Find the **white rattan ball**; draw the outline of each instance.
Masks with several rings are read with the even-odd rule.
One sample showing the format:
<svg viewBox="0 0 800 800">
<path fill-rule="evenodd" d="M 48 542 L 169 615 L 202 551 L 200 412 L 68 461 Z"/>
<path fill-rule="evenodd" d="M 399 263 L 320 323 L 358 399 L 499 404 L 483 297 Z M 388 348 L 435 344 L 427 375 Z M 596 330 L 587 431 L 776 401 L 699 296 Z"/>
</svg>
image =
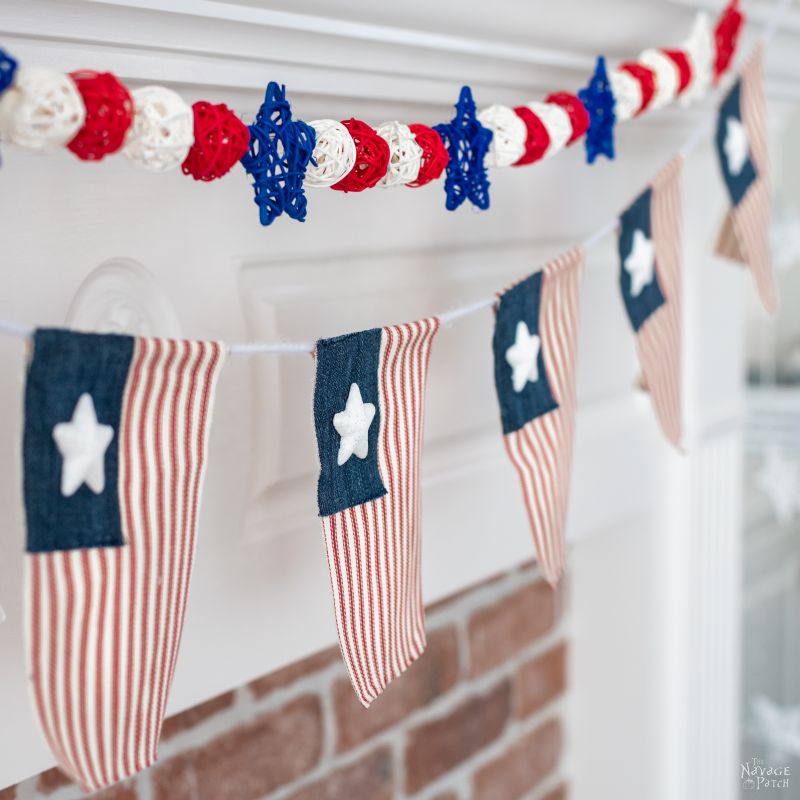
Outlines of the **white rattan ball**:
<svg viewBox="0 0 800 800">
<path fill-rule="evenodd" d="M 493 135 L 485 160 L 485 165 L 501 167 L 509 166 L 515 163 L 524 155 L 527 135 L 527 128 L 521 117 L 510 107 L 503 105 L 492 105 L 480 111 L 478 115 L 478 120 L 483 126 L 492 131 Z"/>
<path fill-rule="evenodd" d="M 163 172 L 177 167 L 184 161 L 194 140 L 192 108 L 173 90 L 159 86 L 147 86 L 131 91 L 134 104 L 134 118 L 123 149 L 124 154 L 136 167 L 153 172 Z"/>
<path fill-rule="evenodd" d="M 322 188 L 334 185 L 350 172 L 355 164 L 356 150 L 355 144 L 349 131 L 341 122 L 330 119 L 323 119 L 309 122 L 317 134 L 311 162 L 307 165 L 304 183 L 306 187 Z"/>
<path fill-rule="evenodd" d="M 531 111 L 539 117 L 544 125 L 549 135 L 550 143 L 542 158 L 549 158 L 564 148 L 572 135 L 572 123 L 568 112 L 561 106 L 555 103 L 537 102 L 532 102 L 527 104 Z"/>
<path fill-rule="evenodd" d="M 698 12 L 691 32 L 684 44 L 684 48 L 688 55 L 692 69 L 692 77 L 689 85 L 679 99 L 683 105 L 687 105 L 704 97 L 707 93 L 711 84 L 713 71 L 713 61 L 715 46 L 714 40 L 710 25 L 708 14 L 704 12 Z"/>
<path fill-rule="evenodd" d="M 653 110 L 659 109 L 671 103 L 677 95 L 679 84 L 679 74 L 676 65 L 669 57 L 659 50 L 653 49 L 647 49 L 640 55 L 639 62 L 651 68 L 655 74 L 655 91 L 652 102 L 649 108 Z"/>
<path fill-rule="evenodd" d="M 376 130 L 379 136 L 385 139 L 389 145 L 390 151 L 390 157 L 386 174 L 377 184 L 382 187 L 387 187 L 406 184 L 415 181 L 418 177 L 421 164 L 422 150 L 409 126 L 396 121 L 382 123 Z"/>
<path fill-rule="evenodd" d="M 625 70 L 611 70 L 609 74 L 609 80 L 615 103 L 614 109 L 617 120 L 625 121 L 634 117 L 641 107 L 642 101 L 641 85 L 635 77 Z"/>
<path fill-rule="evenodd" d="M 32 67 L 20 67 L 16 73 L 14 83 L 0 98 L 0 136 L 5 140 L 37 152 L 52 152 L 71 141 L 83 125 L 86 113 L 82 98 L 75 84 L 69 76 L 46 68 Z"/>
</svg>

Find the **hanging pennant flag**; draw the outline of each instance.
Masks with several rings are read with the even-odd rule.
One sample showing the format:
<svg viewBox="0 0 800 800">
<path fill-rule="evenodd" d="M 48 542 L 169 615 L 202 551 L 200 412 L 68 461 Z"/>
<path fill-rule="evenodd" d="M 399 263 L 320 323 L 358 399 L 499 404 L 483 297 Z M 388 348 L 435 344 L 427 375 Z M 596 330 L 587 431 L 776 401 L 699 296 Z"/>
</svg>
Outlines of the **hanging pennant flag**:
<svg viewBox="0 0 800 800">
<path fill-rule="evenodd" d="M 219 343 L 162 340 L 50 330 L 36 330 L 25 395 L 24 490 L 27 520 L 27 641 L 34 702 L 43 733 L 61 768 L 88 791 L 95 791 L 146 768 L 155 761 L 161 726 L 178 652 L 191 574 L 213 396 L 225 352 Z"/>
<path fill-rule="evenodd" d="M 678 155 L 663 169 L 650 185 L 620 216 L 619 225 L 620 287 L 625 308 L 636 336 L 637 349 L 644 382 L 650 393 L 659 424 L 669 441 L 677 447 L 682 436 L 681 402 L 681 275 L 682 271 L 680 186 L 682 159 Z"/>
<path fill-rule="evenodd" d="M 506 450 L 519 475 L 541 572 L 554 587 L 563 571 L 565 560 L 565 525 L 570 481 L 576 406 L 575 383 L 580 282 L 583 270 L 584 250 L 577 247 L 549 263 L 542 269 L 499 295 L 493 341 L 495 377 Z"/>
<path fill-rule="evenodd" d="M 426 644 L 420 570 L 420 528 L 419 461 L 423 429 L 426 376 L 432 342 L 440 323 L 434 318 L 409 324 L 375 329 L 319 341 L 316 348 L 315 423 L 321 469 L 318 487 L 318 504 L 324 530 L 340 645 L 354 689 L 366 707 L 423 652 Z"/>
<path fill-rule="evenodd" d="M 763 84 L 763 48 L 759 44 L 743 68 L 739 78 L 724 100 L 719 110 L 716 143 L 720 166 L 731 204 L 721 229 L 716 246 L 716 252 L 723 257 L 748 265 L 753 275 L 761 302 L 767 311 L 774 313 L 777 307 L 777 296 L 769 244 L 770 207 L 769 170 L 765 122 L 766 114 Z"/>
</svg>

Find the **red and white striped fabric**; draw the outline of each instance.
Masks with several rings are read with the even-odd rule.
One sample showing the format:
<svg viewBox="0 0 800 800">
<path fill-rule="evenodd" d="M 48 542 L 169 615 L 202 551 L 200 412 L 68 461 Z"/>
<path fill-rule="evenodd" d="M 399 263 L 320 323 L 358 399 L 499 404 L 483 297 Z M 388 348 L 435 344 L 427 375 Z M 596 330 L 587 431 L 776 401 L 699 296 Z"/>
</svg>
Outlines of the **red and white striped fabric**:
<svg viewBox="0 0 800 800">
<path fill-rule="evenodd" d="M 743 67 L 740 76 L 740 111 L 747 137 L 749 155 L 755 167 L 755 178 L 741 199 L 727 213 L 716 244 L 716 251 L 719 255 L 747 265 L 751 271 L 762 304 L 768 312 L 774 313 L 777 308 L 777 292 L 770 250 L 769 236 L 771 212 L 769 162 L 766 126 L 766 106 L 764 94 L 763 45 L 758 45 Z"/>
<path fill-rule="evenodd" d="M 575 248 L 545 265 L 541 271 L 499 295 L 494 342 L 496 381 L 504 429 L 504 441 L 507 453 L 518 474 L 535 545 L 539 567 L 547 581 L 554 587 L 563 572 L 566 559 L 565 533 L 571 475 L 576 409 L 576 379 L 580 289 L 585 255 L 582 248 Z M 539 367 L 524 388 L 511 388 L 508 376 L 508 351 L 513 332 L 522 323 L 526 324 L 528 334 L 538 338 Z"/>
<path fill-rule="evenodd" d="M 322 518 L 340 646 L 354 688 L 362 704 L 366 707 L 425 650 L 426 642 L 421 582 L 420 499 L 419 488 L 420 454 L 423 435 L 425 386 L 432 342 L 440 324 L 436 318 L 381 329 L 377 373 L 377 401 L 380 419 L 377 440 L 377 465 L 386 493 L 376 499 L 354 505 Z"/>
<path fill-rule="evenodd" d="M 222 344 L 138 338 L 135 347 L 122 402 L 119 435 L 118 495 L 125 546 L 30 553 L 27 557 L 27 634 L 30 674 L 36 710 L 46 738 L 62 769 L 88 791 L 95 791 L 148 767 L 154 761 L 180 642 L 194 556 L 199 507 L 215 386 L 224 358 Z"/>
<path fill-rule="evenodd" d="M 644 383 L 649 392 L 660 427 L 670 442 L 679 448 L 682 435 L 681 390 L 682 316 L 681 304 L 682 292 L 682 219 L 681 192 L 682 159 L 678 155 L 661 171 L 651 183 L 652 194 L 651 209 L 652 240 L 655 248 L 655 270 L 660 288 L 665 300 L 664 304 L 651 314 L 638 330 L 636 344 Z"/>
</svg>

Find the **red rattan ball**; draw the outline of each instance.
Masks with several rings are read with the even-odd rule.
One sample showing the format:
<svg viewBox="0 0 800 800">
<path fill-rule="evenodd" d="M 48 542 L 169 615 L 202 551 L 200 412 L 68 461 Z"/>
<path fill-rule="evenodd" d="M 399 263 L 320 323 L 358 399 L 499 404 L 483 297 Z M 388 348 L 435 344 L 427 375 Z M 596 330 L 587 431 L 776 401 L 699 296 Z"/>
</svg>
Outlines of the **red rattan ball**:
<svg viewBox="0 0 800 800">
<path fill-rule="evenodd" d="M 569 145 L 573 143 L 581 137 L 588 129 L 590 120 L 588 112 L 576 95 L 566 92 L 558 92 L 552 94 L 546 98 L 546 102 L 556 104 L 562 107 L 567 113 L 570 119 L 572 130 L 571 136 L 566 145 Z"/>
<path fill-rule="evenodd" d="M 416 180 L 406 185 L 412 188 L 417 188 L 439 178 L 449 162 L 449 155 L 440 136 L 434 129 L 422 124 L 411 124 L 409 127 L 422 151 L 419 173 Z"/>
<path fill-rule="evenodd" d="M 247 126 L 224 104 L 214 104 L 204 101 L 199 101 L 193 104 L 194 121 L 194 141 L 182 166 L 183 173 L 201 181 L 212 181 L 225 175 L 247 152 L 250 136 Z"/>
<path fill-rule="evenodd" d="M 546 127 L 540 118 L 528 106 L 518 106 L 513 109 L 525 124 L 527 132 L 525 144 L 525 153 L 512 166 L 520 166 L 532 163 L 542 158 L 549 147 L 550 137 Z"/>
<path fill-rule="evenodd" d="M 386 173 L 390 158 L 390 149 L 386 140 L 377 134 L 375 130 L 361 120 L 352 119 L 341 121 L 351 135 L 356 147 L 356 156 L 353 168 L 337 183 L 331 186 L 331 189 L 348 192 L 358 192 L 374 187 Z"/>
<path fill-rule="evenodd" d="M 130 94 L 124 85 L 112 74 L 85 70 L 75 72 L 70 75 L 82 97 L 86 111 L 85 123 L 67 146 L 78 158 L 88 161 L 97 161 L 119 150 L 124 143 L 128 131 L 133 121 L 134 105 Z"/>
</svg>

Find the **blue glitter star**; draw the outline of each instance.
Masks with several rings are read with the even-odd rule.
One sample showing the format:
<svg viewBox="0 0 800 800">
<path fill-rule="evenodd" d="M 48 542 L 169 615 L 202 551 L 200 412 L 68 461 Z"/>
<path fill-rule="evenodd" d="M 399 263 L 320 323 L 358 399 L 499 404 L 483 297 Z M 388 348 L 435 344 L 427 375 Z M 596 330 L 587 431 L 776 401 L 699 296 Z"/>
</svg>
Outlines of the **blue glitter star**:
<svg viewBox="0 0 800 800">
<path fill-rule="evenodd" d="M 589 113 L 590 122 L 586 137 L 586 147 L 587 161 L 590 165 L 598 155 L 603 155 L 610 159 L 614 159 L 615 155 L 614 148 L 615 102 L 608 78 L 604 56 L 598 56 L 595 71 L 587 87 L 578 92 L 578 96 Z"/>
<path fill-rule="evenodd" d="M 303 186 L 306 168 L 313 153 L 316 136 L 314 129 L 304 122 L 292 120 L 291 107 L 285 96 L 285 87 L 271 81 L 267 88 L 264 101 L 258 112 L 254 124 L 249 126 L 250 140 L 248 151 L 240 161 L 252 179 L 255 192 L 254 202 L 259 206 L 261 225 L 268 225 L 284 212 L 294 219 L 304 222 L 306 215 L 307 202 Z"/>
<path fill-rule="evenodd" d="M 490 204 L 488 179 L 484 161 L 493 135 L 492 131 L 481 125 L 476 116 L 476 108 L 470 87 L 464 86 L 461 90 L 459 99 L 456 105 L 456 114 L 452 121 L 434 126 L 434 130 L 440 135 L 449 155 L 444 187 L 446 194 L 446 208 L 451 211 L 456 209 L 468 198 L 478 209 L 487 210 Z"/>
</svg>

